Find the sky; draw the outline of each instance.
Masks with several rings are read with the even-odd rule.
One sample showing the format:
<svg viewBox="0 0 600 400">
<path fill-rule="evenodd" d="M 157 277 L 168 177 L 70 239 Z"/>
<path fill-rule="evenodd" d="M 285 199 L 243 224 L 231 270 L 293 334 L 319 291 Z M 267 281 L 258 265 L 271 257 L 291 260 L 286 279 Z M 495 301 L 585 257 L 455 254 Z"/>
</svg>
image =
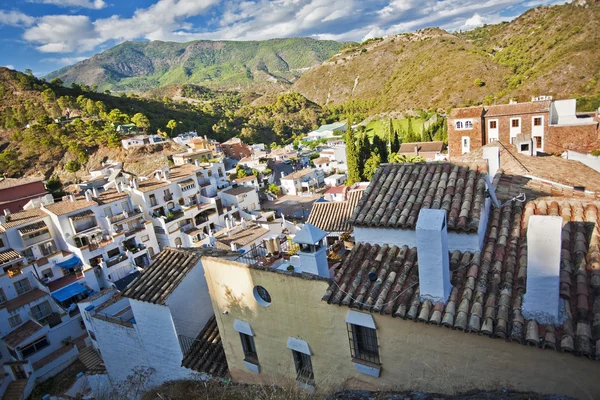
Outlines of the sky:
<svg viewBox="0 0 600 400">
<path fill-rule="evenodd" d="M 61 67 L 75 63 L 127 40 L 157 40 L 182 42 L 201 39 L 216 40 L 259 40 L 287 37 L 306 37 L 343 41 L 362 41 L 369 38 L 408 32 L 428 27 L 439 27 L 451 31 L 472 29 L 478 26 L 511 20 L 528 9 L 542 5 L 563 4 L 564 0 L 152 0 L 0 0 L 0 65 L 23 71 L 30 68 L 36 76 L 42 76 Z"/>
</svg>

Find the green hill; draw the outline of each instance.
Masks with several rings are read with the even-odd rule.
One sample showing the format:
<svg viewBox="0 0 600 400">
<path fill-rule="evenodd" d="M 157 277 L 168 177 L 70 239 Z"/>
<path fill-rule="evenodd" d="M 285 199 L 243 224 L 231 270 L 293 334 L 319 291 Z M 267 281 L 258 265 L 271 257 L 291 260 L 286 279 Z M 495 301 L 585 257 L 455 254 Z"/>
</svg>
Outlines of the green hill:
<svg viewBox="0 0 600 400">
<path fill-rule="evenodd" d="M 182 43 L 154 41 L 150 42 L 125 42 L 74 65 L 65 67 L 48 75 L 47 79 L 58 77 L 68 84 L 74 82 L 97 86 L 102 90 L 145 90 L 166 85 L 190 83 L 197 84 L 216 89 L 230 89 L 261 92 L 279 92 L 286 89 L 307 70 L 318 65 L 340 51 L 344 44 L 333 41 L 323 41 L 306 38 L 290 38 L 261 41 L 197 41 Z"/>
<path fill-rule="evenodd" d="M 512 98 L 524 101 L 538 95 L 551 95 L 557 98 L 592 96 L 600 91 L 600 3 L 593 0 L 581 0 L 575 3 L 531 9 L 511 22 L 486 26 L 467 32 L 454 34 L 435 28 L 368 41 L 346 49 L 326 62 L 303 75 L 294 85 L 293 89 L 320 104 L 336 105 L 351 101 L 375 101 L 373 112 L 427 108 L 441 108 L 482 103 L 505 102 Z"/>
</svg>

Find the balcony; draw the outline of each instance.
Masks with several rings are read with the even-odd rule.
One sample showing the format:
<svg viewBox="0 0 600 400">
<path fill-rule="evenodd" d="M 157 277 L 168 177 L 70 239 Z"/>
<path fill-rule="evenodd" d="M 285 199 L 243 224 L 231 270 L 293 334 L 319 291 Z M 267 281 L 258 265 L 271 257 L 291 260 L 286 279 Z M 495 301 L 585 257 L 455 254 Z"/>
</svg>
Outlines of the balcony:
<svg viewBox="0 0 600 400">
<path fill-rule="evenodd" d="M 152 197 L 150 199 L 150 207 L 154 207 L 158 206 L 158 203 L 156 199 Z"/>
<path fill-rule="evenodd" d="M 191 223 L 187 223 L 189 224 L 185 224 L 180 227 L 180 232 L 185 233 L 192 231 L 194 229 L 194 225 Z"/>
<path fill-rule="evenodd" d="M 109 267 L 109 268 L 127 260 L 128 260 L 128 258 L 126 254 L 120 254 L 116 256 L 110 258 L 105 262 L 107 267 Z"/>
<path fill-rule="evenodd" d="M 38 235 L 32 235 L 28 237 L 24 236 L 22 239 L 24 244 L 24 247 L 28 247 L 41 242 L 51 239 L 51 236 L 48 230 Z"/>
<path fill-rule="evenodd" d="M 142 213 L 140 210 L 136 209 L 135 211 L 129 212 L 124 211 L 124 212 L 108 218 L 110 223 L 113 224 L 126 221 L 127 220 L 142 217 Z"/>
<path fill-rule="evenodd" d="M 184 212 L 181 210 L 176 210 L 169 212 L 169 213 L 165 218 L 164 216 L 165 222 L 170 222 L 180 218 L 184 216 Z"/>
<path fill-rule="evenodd" d="M 49 325 L 50 329 L 58 325 L 62 322 L 61 315 L 58 313 L 52 312 L 44 314 L 30 310 L 29 315 L 41 325 Z"/>
</svg>

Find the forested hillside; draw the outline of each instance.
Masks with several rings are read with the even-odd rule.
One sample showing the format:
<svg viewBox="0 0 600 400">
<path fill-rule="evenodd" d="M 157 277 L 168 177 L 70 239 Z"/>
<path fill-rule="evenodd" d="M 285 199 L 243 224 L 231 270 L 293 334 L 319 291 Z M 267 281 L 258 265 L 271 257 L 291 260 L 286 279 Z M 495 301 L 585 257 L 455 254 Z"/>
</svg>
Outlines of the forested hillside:
<svg viewBox="0 0 600 400">
<path fill-rule="evenodd" d="M 582 97 L 580 104 L 592 107 L 597 103 L 597 94 L 600 90 L 600 3 L 589 0 L 570 4 L 531 9 L 511 22 L 485 26 L 468 32 L 454 34 L 435 28 L 368 41 L 346 49 L 326 62 L 303 75 L 294 86 L 295 90 L 318 103 L 327 105 L 369 100 L 376 102 L 372 112 L 425 108 L 446 109 L 453 106 L 499 102 L 506 102 L 512 97 L 524 102 L 537 95 L 551 95 L 557 98 Z"/>
<path fill-rule="evenodd" d="M 47 79 L 58 77 L 68 84 L 75 82 L 90 85 L 95 85 L 102 91 L 106 89 L 122 91 L 141 91 L 166 85 L 191 83 L 205 86 L 215 89 L 231 89 L 264 93 L 284 91 L 307 70 L 323 62 L 339 51 L 344 44 L 333 41 L 323 41 L 306 38 L 290 38 L 261 41 L 197 41 L 182 43 L 154 41 L 150 42 L 125 42 L 74 65 L 65 67 L 48 75 Z"/>
</svg>

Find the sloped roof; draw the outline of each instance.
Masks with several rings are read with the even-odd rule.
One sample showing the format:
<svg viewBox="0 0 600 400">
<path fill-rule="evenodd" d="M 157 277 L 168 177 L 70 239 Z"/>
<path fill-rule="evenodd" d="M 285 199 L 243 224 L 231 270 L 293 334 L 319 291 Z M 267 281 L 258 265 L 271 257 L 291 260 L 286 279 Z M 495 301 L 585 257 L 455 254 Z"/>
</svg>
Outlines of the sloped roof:
<svg viewBox="0 0 600 400">
<path fill-rule="evenodd" d="M 231 250 L 231 243 L 235 243 L 239 246 L 245 246 L 268 234 L 269 230 L 259 225 L 253 223 L 249 223 L 246 229 L 241 229 L 234 233 L 233 233 L 228 236 L 223 232 L 217 238 L 217 248 L 225 250 Z"/>
<path fill-rule="evenodd" d="M 32 320 L 29 320 L 2 338 L 6 345 L 14 349 L 14 348 L 37 332 L 42 329 L 42 326 Z"/>
<path fill-rule="evenodd" d="M 477 106 L 478 107 L 455 108 L 451 110 L 450 114 L 450 118 L 474 118 L 481 117 L 483 113 L 483 107 Z"/>
<path fill-rule="evenodd" d="M 501 116 L 506 115 L 528 114 L 535 113 L 539 113 L 548 112 L 550 108 L 552 102 L 548 100 L 547 101 L 529 102 L 509 104 L 493 105 L 485 107 L 485 117 Z"/>
<path fill-rule="evenodd" d="M 95 200 L 101 205 L 107 204 L 127 198 L 129 196 L 127 192 L 120 192 L 113 188 L 108 190 L 101 192 Z"/>
<path fill-rule="evenodd" d="M 47 226 L 45 222 L 46 221 L 41 220 L 29 225 L 19 228 L 18 227 L 18 231 L 22 234 L 26 234 L 29 233 L 46 228 Z"/>
<path fill-rule="evenodd" d="M 22 257 L 19 253 L 12 249 L 6 249 L 8 250 L 0 251 L 0 265 L 2 265 L 6 263 L 20 259 Z"/>
<path fill-rule="evenodd" d="M 429 301 L 420 302 L 416 248 L 374 245 L 358 243 L 342 262 L 323 298 L 328 303 L 410 320 L 449 327 L 457 330 L 476 333 L 529 345 L 600 359 L 600 268 L 600 220 L 599 216 L 600 202 L 558 197 L 547 197 L 525 203 L 511 202 L 500 209 L 494 207 L 491 212 L 482 252 L 450 253 L 450 263 L 452 290 L 446 305 Z M 526 290 L 527 262 L 527 222 L 530 215 L 553 215 L 563 217 L 562 246 L 560 270 L 560 297 L 564 300 L 566 320 L 558 327 L 539 324 L 535 321 L 525 319 L 522 312 L 523 297 Z M 368 279 L 368 272 L 375 272 L 379 278 L 373 282 Z M 591 222 L 593 229 L 587 227 Z"/>
<path fill-rule="evenodd" d="M 317 164 L 328 163 L 332 161 L 329 158 L 325 157 L 319 157 L 312 160 L 315 165 Z"/>
<path fill-rule="evenodd" d="M 600 173 L 578 161 L 564 159 L 560 157 L 550 156 L 529 156 L 518 153 L 515 146 L 498 142 L 489 143 L 485 147 L 498 147 L 500 156 L 500 166 L 504 172 L 505 177 L 513 177 L 520 181 L 531 180 L 530 177 L 539 178 L 537 183 L 532 181 L 532 191 L 544 190 L 544 185 L 548 190 L 544 194 L 561 195 L 555 191 L 560 189 L 554 183 L 571 187 L 578 187 L 600 194 Z M 471 162 L 483 159 L 483 148 L 480 148 L 465 155 L 460 159 L 466 162 Z M 556 186 L 553 192 L 551 186 Z M 547 182 L 538 182 L 543 180 Z"/>
<path fill-rule="evenodd" d="M 238 183 L 241 182 L 245 182 L 255 180 L 258 178 L 254 175 L 248 175 L 248 176 L 241 178 L 234 179 L 234 182 Z"/>
<path fill-rule="evenodd" d="M 281 177 L 281 180 L 289 180 L 298 179 L 303 177 L 313 172 L 313 168 L 306 168 L 299 171 L 294 172 L 283 177 Z"/>
<path fill-rule="evenodd" d="M 359 200 L 362 195 L 363 190 L 355 190 L 348 193 L 348 200 L 339 202 L 332 202 L 314 203 L 307 222 L 326 232 L 347 232 L 351 230 L 352 226 L 349 221 L 352 214 L 357 205 Z"/>
<path fill-rule="evenodd" d="M 11 214 L 4 223 L 0 224 L 0 228 L 5 230 L 16 227 L 24 225 L 32 222 L 36 222 L 41 220 L 48 215 L 39 209 L 35 208 L 33 209 L 25 210 Z"/>
<path fill-rule="evenodd" d="M 400 146 L 399 153 L 415 153 L 415 146 L 417 146 L 419 152 L 441 152 L 444 148 L 445 145 L 443 141 L 435 141 L 431 142 L 422 142 L 404 143 Z"/>
<path fill-rule="evenodd" d="M 485 167 L 473 164 L 469 166 L 444 162 L 440 163 L 404 164 L 384 164 L 377 170 L 354 211 L 350 221 L 356 226 L 415 229 L 419 211 L 423 208 L 441 209 L 448 211 L 448 226 L 449 230 L 468 231 L 477 231 L 479 223 L 481 209 L 485 196 L 485 180 L 482 171 Z"/>
<path fill-rule="evenodd" d="M 203 372 L 215 377 L 224 377 L 228 375 L 228 366 L 223 346 L 215 316 L 213 314 L 193 343 L 191 347 L 185 355 L 182 362 L 182 366 L 198 372 Z"/>
<path fill-rule="evenodd" d="M 87 201 L 85 197 L 76 197 L 74 202 L 68 199 L 56 203 L 45 205 L 44 208 L 54 214 L 58 216 L 98 205 L 98 203 L 94 201 Z"/>
<path fill-rule="evenodd" d="M 231 195 L 235 196 L 246 193 L 250 192 L 255 191 L 255 188 L 250 186 L 238 186 L 236 187 L 230 188 L 222 191 L 222 193 Z"/>
<path fill-rule="evenodd" d="M 308 222 L 307 222 L 300 231 L 296 233 L 295 237 L 293 238 L 293 242 L 303 244 L 314 244 L 321 240 L 327 236 L 327 232 L 315 226 Z"/>
</svg>

